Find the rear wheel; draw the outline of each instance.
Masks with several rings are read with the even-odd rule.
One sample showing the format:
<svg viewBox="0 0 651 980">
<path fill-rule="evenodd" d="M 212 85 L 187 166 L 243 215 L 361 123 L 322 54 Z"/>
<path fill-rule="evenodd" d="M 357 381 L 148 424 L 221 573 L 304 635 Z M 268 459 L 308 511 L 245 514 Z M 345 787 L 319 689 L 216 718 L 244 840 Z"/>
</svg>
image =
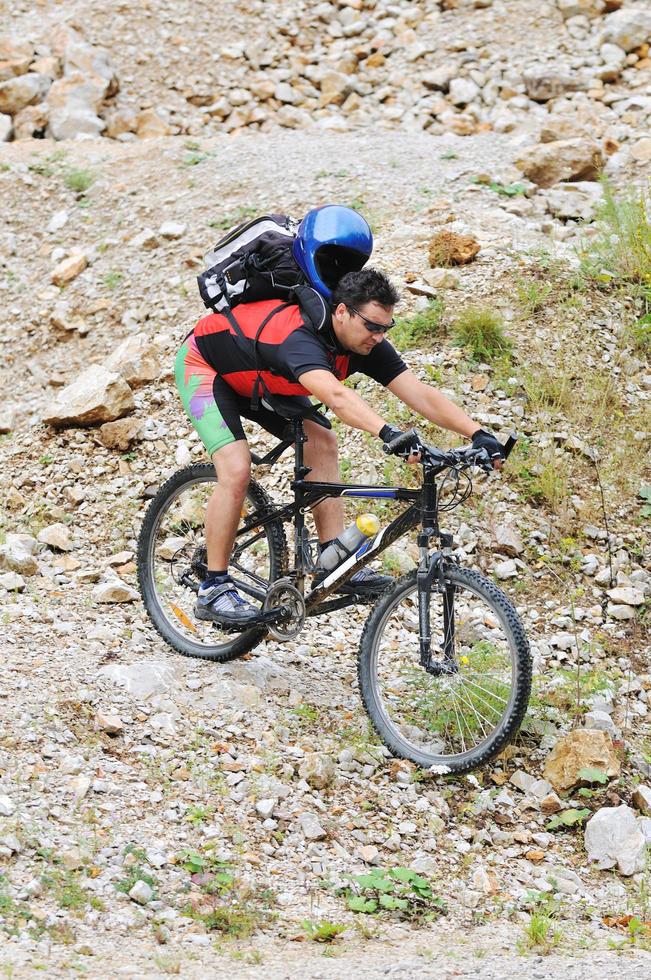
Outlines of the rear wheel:
<svg viewBox="0 0 651 980">
<path fill-rule="evenodd" d="M 255 647 L 267 634 L 266 627 L 255 627 L 241 633 L 232 633 L 213 623 L 202 622 L 194 618 L 196 594 L 207 569 L 204 524 L 206 506 L 216 484 L 215 469 L 209 464 L 197 464 L 179 471 L 163 484 L 149 505 L 140 533 L 138 548 L 138 578 L 141 595 L 152 623 L 165 641 L 182 655 L 223 662 L 243 654 Z M 268 512 L 273 506 L 265 491 L 251 480 L 242 511 L 241 528 L 247 526 L 249 530 L 237 537 L 229 569 L 238 586 L 253 601 L 261 605 L 269 583 L 282 576 L 287 569 L 287 544 L 281 521 L 273 521 L 263 527 L 256 524 L 254 514 Z"/>
<path fill-rule="evenodd" d="M 531 659 L 524 629 L 512 604 L 496 585 L 475 572 L 450 564 L 445 569 L 445 592 L 439 591 L 434 581 L 430 599 L 430 629 L 433 655 L 429 671 L 420 662 L 418 591 L 416 570 L 398 581 L 394 589 L 380 600 L 368 618 L 360 643 L 358 670 L 361 697 L 378 734 L 393 753 L 427 769 L 434 767 L 442 772 L 464 773 L 488 763 L 513 739 L 526 712 L 531 684 Z"/>
</svg>

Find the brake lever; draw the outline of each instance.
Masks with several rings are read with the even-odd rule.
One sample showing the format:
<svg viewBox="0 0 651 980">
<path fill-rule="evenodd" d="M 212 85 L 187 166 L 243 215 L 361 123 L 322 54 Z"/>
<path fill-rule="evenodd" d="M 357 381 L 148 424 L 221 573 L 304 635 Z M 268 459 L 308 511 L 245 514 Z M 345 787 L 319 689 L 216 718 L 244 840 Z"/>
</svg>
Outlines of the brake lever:
<svg viewBox="0 0 651 980">
<path fill-rule="evenodd" d="M 507 459 L 515 445 L 519 437 L 517 433 L 512 432 L 508 437 L 505 443 L 502 448 L 503 455 L 505 460 Z"/>
</svg>

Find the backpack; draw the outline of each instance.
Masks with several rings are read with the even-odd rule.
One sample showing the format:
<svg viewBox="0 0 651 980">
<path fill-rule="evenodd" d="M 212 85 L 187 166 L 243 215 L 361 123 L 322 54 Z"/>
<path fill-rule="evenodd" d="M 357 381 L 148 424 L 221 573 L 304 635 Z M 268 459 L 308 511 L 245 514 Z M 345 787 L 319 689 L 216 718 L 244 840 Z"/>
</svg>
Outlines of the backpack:
<svg viewBox="0 0 651 980">
<path fill-rule="evenodd" d="M 225 315 L 233 327 L 235 322 L 231 312 L 238 304 L 278 298 L 286 303 L 296 303 L 300 306 L 302 314 L 310 320 L 315 329 L 320 330 L 324 325 L 328 311 L 327 305 L 318 292 L 312 288 L 292 255 L 292 245 L 299 222 L 280 214 L 272 214 L 253 219 L 230 230 L 205 257 L 207 267 L 197 278 L 200 294 L 205 306 L 217 313 Z"/>
<path fill-rule="evenodd" d="M 315 330 L 322 330 L 329 317 L 329 307 L 325 300 L 310 284 L 293 257 L 292 245 L 299 223 L 284 215 L 271 213 L 235 227 L 224 236 L 205 257 L 207 267 L 197 278 L 200 294 L 206 307 L 228 319 L 231 333 L 240 346 L 252 352 L 257 379 L 251 401 L 252 410 L 257 411 L 263 399 L 269 408 L 286 417 L 304 412 L 292 411 L 292 399 L 283 399 L 269 392 L 262 378 L 258 364 L 258 342 L 268 321 L 290 305 L 298 305 L 304 318 L 310 321 Z M 233 309 L 240 304 L 275 298 L 281 301 L 262 322 L 253 340 L 246 338 L 233 314 Z"/>
</svg>

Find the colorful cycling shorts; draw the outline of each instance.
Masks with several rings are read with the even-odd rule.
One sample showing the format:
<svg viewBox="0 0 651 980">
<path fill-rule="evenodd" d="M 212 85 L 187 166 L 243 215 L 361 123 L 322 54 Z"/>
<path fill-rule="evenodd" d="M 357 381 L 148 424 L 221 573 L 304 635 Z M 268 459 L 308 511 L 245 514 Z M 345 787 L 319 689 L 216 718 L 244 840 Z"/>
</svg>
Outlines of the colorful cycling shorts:
<svg viewBox="0 0 651 980">
<path fill-rule="evenodd" d="M 254 421 L 279 439 L 285 435 L 287 428 L 287 420 L 262 407 L 254 412 L 251 408 L 249 398 L 237 394 L 204 359 L 199 352 L 193 333 L 184 342 L 175 359 L 175 375 L 176 383 L 185 411 L 201 439 L 209 456 L 223 447 L 235 441 L 246 439 L 241 420 L 243 417 Z M 309 408 L 309 399 L 304 400 Z"/>
</svg>

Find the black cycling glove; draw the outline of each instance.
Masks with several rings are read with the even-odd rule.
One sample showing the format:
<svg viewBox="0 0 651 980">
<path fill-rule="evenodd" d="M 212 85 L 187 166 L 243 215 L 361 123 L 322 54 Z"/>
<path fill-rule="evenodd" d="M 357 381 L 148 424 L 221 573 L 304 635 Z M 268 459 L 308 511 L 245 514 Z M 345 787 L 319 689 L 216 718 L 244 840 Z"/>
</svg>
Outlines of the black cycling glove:
<svg viewBox="0 0 651 980">
<path fill-rule="evenodd" d="M 501 460 L 505 460 L 505 456 L 502 445 L 494 435 L 482 429 L 477 429 L 472 436 L 472 445 L 474 449 L 485 449 L 491 461 Z"/>
<path fill-rule="evenodd" d="M 412 455 L 419 453 L 421 449 L 421 445 L 417 433 L 413 430 L 404 431 L 394 426 L 387 424 L 379 431 L 379 436 L 385 444 L 386 450 L 402 458 L 407 459 Z M 388 445 L 401 438 L 404 440 L 396 450 L 389 450 Z"/>
</svg>

